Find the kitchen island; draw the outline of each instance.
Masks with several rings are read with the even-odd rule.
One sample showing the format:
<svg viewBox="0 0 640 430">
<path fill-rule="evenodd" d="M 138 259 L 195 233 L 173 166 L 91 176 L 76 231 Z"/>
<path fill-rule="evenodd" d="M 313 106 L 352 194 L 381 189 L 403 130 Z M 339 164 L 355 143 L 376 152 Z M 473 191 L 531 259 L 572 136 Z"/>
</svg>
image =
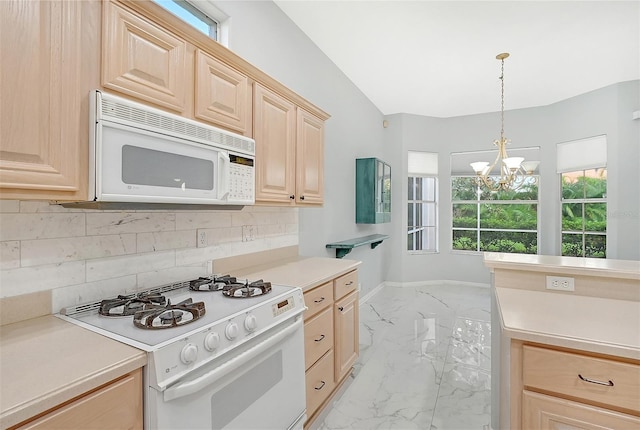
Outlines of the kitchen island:
<svg viewBox="0 0 640 430">
<path fill-rule="evenodd" d="M 599 425 L 614 425 L 632 428 L 640 423 L 640 295 L 640 262 L 632 261 L 513 254 L 487 253 L 484 260 L 492 272 L 492 427 L 497 428 L 521 428 L 556 423 L 577 426 L 580 420 Z M 572 279 L 574 291 L 547 290 L 549 276 Z"/>
</svg>

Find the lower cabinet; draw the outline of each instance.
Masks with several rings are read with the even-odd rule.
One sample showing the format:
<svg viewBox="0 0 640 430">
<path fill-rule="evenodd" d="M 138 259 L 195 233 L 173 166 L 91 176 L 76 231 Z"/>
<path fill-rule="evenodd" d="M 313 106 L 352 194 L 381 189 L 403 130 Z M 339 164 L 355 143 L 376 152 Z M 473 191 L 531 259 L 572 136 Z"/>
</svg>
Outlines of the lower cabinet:
<svg viewBox="0 0 640 430">
<path fill-rule="evenodd" d="M 512 373 L 512 389 L 521 396 L 521 408 L 520 419 L 516 413 L 510 428 L 571 430 L 580 429 L 640 429 L 640 363 L 573 350 L 560 350 L 542 345 L 522 344 L 511 357 L 522 357 L 511 370 L 516 369 L 516 373 Z M 521 377 L 519 377 L 518 363 L 521 365 Z M 517 404 L 512 395 L 512 407 Z"/>
<path fill-rule="evenodd" d="M 607 429 L 640 429 L 640 418 L 594 406 L 528 391 L 524 391 L 523 396 L 523 429 L 531 429 L 583 430 Z"/>
<path fill-rule="evenodd" d="M 349 375 L 359 353 L 359 337 L 358 333 L 359 318 L 357 269 L 333 280 L 305 292 L 304 296 L 307 309 L 304 315 L 307 413 L 308 418 L 305 429 L 311 425 Z"/>
<path fill-rule="evenodd" d="M 126 429 L 143 429 L 142 369 L 138 369 L 98 389 L 80 397 L 53 410 L 40 417 L 13 428 L 22 430 L 31 429 L 95 429 L 99 430 Z"/>
</svg>

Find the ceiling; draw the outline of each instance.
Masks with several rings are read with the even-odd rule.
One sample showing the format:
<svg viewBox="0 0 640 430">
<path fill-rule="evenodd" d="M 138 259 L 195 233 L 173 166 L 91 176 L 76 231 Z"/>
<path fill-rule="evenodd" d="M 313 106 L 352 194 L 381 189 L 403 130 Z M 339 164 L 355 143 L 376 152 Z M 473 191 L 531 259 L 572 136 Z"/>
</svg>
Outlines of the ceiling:
<svg viewBox="0 0 640 430">
<path fill-rule="evenodd" d="M 504 74 L 506 110 L 546 105 L 616 83 L 640 78 L 640 1 L 354 1 L 274 1 L 284 12 L 307 35 L 384 114 L 406 113 L 438 117 L 452 117 L 500 110 L 500 61 L 495 58 L 498 53 L 508 52 Z"/>
</svg>

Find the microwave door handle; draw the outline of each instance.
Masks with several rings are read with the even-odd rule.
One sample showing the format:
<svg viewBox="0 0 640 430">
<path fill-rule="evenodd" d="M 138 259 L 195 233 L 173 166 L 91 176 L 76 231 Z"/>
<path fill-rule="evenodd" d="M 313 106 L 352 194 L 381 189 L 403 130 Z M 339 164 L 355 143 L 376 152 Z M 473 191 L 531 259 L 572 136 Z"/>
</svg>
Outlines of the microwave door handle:
<svg viewBox="0 0 640 430">
<path fill-rule="evenodd" d="M 230 163 L 230 159 L 228 153 L 224 151 L 218 151 L 218 165 L 217 200 L 226 200 L 228 196 L 229 192 L 229 181 Z"/>
<path fill-rule="evenodd" d="M 282 342 L 297 331 L 302 328 L 302 320 L 300 317 L 296 322 L 260 343 L 208 372 L 193 380 L 177 384 L 165 390 L 163 396 L 165 402 L 180 398 L 197 392 L 213 384 L 221 378 L 245 366 L 255 359 Z"/>
</svg>

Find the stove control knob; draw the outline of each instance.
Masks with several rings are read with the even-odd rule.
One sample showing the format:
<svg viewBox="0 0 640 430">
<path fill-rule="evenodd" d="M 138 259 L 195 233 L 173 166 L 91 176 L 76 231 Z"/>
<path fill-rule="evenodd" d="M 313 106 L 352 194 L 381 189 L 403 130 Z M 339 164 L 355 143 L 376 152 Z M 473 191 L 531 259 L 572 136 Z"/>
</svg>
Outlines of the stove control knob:
<svg viewBox="0 0 640 430">
<path fill-rule="evenodd" d="M 190 343 L 186 345 L 182 348 L 181 355 L 181 359 L 184 364 L 188 364 L 193 362 L 195 361 L 197 357 L 198 349 L 196 345 Z"/>
<path fill-rule="evenodd" d="M 204 345 L 207 351 L 213 351 L 218 347 L 220 342 L 220 338 L 217 332 L 212 332 L 208 334 L 207 334 L 204 340 Z"/>
<path fill-rule="evenodd" d="M 255 316 L 251 314 L 249 314 L 246 318 L 244 322 L 245 329 L 249 332 L 253 332 L 257 327 L 257 321 Z"/>
<path fill-rule="evenodd" d="M 227 338 L 227 339 L 232 340 L 236 338 L 238 334 L 239 330 L 237 325 L 235 322 L 231 322 L 226 326 L 225 330 L 225 334 Z"/>
</svg>

